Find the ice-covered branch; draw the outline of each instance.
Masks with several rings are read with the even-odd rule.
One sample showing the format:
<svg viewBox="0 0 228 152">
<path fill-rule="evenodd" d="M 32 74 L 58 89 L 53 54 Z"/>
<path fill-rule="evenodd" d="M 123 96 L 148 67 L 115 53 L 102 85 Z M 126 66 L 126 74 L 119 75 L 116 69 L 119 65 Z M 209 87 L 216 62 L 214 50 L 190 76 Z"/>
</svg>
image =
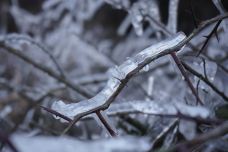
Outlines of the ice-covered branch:
<svg viewBox="0 0 228 152">
<path fill-rule="evenodd" d="M 209 117 L 211 113 L 208 109 L 201 106 L 192 106 L 177 102 L 164 103 L 160 102 L 152 101 L 143 101 L 137 100 L 139 101 L 131 101 L 119 104 L 115 104 L 111 105 L 107 112 L 108 115 L 126 114 L 133 113 L 141 113 L 145 114 L 163 116 L 161 115 L 167 116 L 165 115 L 173 116 L 177 116 L 180 114 L 187 117 L 188 116 L 192 118 L 202 118 L 204 119 L 209 118 Z"/>
<path fill-rule="evenodd" d="M 179 49 L 179 44 L 187 37 L 182 33 L 178 33 L 172 37 L 157 44 L 151 46 L 138 53 L 138 54 L 133 57 L 128 59 L 124 63 L 109 70 L 110 77 L 106 85 L 102 91 L 92 98 L 78 103 L 66 104 L 60 101 L 54 102 L 52 106 L 53 109 L 69 117 L 74 117 L 78 119 L 84 116 L 97 111 L 98 110 L 103 110 L 108 108 L 115 98 L 124 87 L 131 77 L 138 73 L 142 68 L 154 60 L 160 57 L 168 54 Z"/>
<path fill-rule="evenodd" d="M 178 13 L 179 0 L 172 0 L 170 1 L 169 2 L 169 16 L 168 21 L 167 28 L 174 33 L 176 33 L 177 29 L 177 25 Z"/>
</svg>

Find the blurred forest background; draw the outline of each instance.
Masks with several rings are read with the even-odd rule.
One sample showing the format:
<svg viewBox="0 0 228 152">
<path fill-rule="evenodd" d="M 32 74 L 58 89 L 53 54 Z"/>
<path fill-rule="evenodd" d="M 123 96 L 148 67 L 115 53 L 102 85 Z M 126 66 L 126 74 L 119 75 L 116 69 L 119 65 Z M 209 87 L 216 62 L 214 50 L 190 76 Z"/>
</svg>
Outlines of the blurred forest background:
<svg viewBox="0 0 228 152">
<path fill-rule="evenodd" d="M 43 152 L 70 152 L 105 151 L 109 152 L 124 151 L 199 151 L 212 152 L 219 151 L 224 152 L 228 151 L 228 125 L 226 121 L 228 117 L 228 59 L 228 23 L 227 19 L 219 19 L 197 33 L 192 40 L 177 53 L 178 59 L 197 93 L 194 94 L 180 71 L 178 66 L 170 55 L 163 56 L 149 63 L 129 81 L 107 109 L 103 109 L 99 112 L 94 111 L 83 117 L 70 127 L 67 121 L 71 121 L 77 112 L 86 108 L 81 104 L 75 104 L 79 111 L 67 108 L 68 104 L 83 102 L 100 92 L 106 84 L 110 76 L 110 69 L 118 66 L 144 49 L 173 36 L 180 31 L 184 32 L 187 36 L 204 24 L 206 20 L 219 16 L 227 18 L 228 0 L 74 0 L 0 0 L 0 151 Z"/>
</svg>

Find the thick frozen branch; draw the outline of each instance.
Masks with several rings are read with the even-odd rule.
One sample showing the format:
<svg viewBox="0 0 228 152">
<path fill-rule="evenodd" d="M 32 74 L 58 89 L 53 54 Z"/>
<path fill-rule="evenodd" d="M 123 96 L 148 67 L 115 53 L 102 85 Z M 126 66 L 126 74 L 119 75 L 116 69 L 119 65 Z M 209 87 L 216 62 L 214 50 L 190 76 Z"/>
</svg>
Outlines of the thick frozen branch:
<svg viewBox="0 0 228 152">
<path fill-rule="evenodd" d="M 133 57 L 128 59 L 124 63 L 109 70 L 110 76 L 108 81 L 106 85 L 102 91 L 92 98 L 78 103 L 66 104 L 60 101 L 59 102 L 55 102 L 52 106 L 53 109 L 69 117 L 75 117 L 75 119 L 78 119 L 84 116 L 97 111 L 98 110 L 103 110 L 108 108 L 115 98 L 124 87 L 131 77 L 138 73 L 143 67 L 151 62 L 156 59 L 163 56 L 175 51 L 180 48 L 180 43 L 187 37 L 182 33 L 178 33 L 172 37 L 157 44 L 151 46 L 138 53 L 138 54 Z"/>
</svg>

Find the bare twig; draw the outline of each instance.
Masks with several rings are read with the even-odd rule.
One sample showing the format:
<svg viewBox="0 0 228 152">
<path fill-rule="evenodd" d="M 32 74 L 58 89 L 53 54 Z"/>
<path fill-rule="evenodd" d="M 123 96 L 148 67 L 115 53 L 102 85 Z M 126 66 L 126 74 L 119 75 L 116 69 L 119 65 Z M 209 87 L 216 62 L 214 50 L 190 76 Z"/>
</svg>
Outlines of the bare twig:
<svg viewBox="0 0 228 152">
<path fill-rule="evenodd" d="M 188 44 L 188 43 L 193 37 L 199 33 L 205 28 L 209 26 L 211 24 L 217 21 L 223 21 L 221 20 L 228 17 L 228 13 L 224 13 L 224 14 L 211 19 L 206 21 L 199 25 L 197 29 L 195 29 L 185 40 L 187 41 L 183 43 L 185 43 Z M 191 89 L 193 93 L 197 99 L 197 102 L 198 100 L 201 104 L 203 103 L 196 92 L 196 91 L 194 87 L 184 71 L 183 69 L 184 68 L 180 69 L 181 67 L 179 66 L 178 66 L 183 76 L 185 77 L 187 83 Z M 152 18 L 153 17 L 148 16 L 148 18 L 154 22 L 161 28 L 165 35 L 166 34 L 168 36 L 172 34 L 172 32 L 167 29 L 164 24 L 161 23 Z M 176 56 L 172 54 L 172 56 L 174 60 L 177 63 L 175 60 L 178 59 L 177 56 Z M 189 44 L 191 47 L 193 47 L 193 45 Z M 194 47 L 195 51 L 197 48 Z M 181 65 L 180 63 L 179 65 Z"/>
<path fill-rule="evenodd" d="M 178 58 L 175 52 L 174 52 L 172 53 L 171 54 L 171 55 L 173 58 L 175 62 L 183 76 L 185 81 L 186 81 L 191 90 L 193 94 L 196 98 L 197 99 L 197 103 L 199 102 L 202 106 L 203 104 L 203 103 L 201 99 L 200 99 L 196 90 L 191 82 L 192 81 L 188 78 L 187 73 L 186 73 L 184 68 L 182 64 Z"/>
<path fill-rule="evenodd" d="M 208 36 L 205 37 L 207 38 L 205 42 L 197 54 L 197 56 L 199 56 L 207 45 L 210 40 L 215 33 L 216 35 L 217 30 L 219 26 L 222 21 L 223 20 L 219 20 L 216 24 L 213 29 Z"/>
<path fill-rule="evenodd" d="M 7 135 L 5 135 L 1 130 L 0 132 L 0 140 L 2 143 L 7 144 L 10 149 L 14 152 L 19 152 L 12 142 L 11 141 Z"/>
<path fill-rule="evenodd" d="M 228 133 L 228 122 L 226 122 L 221 125 L 210 131 L 200 135 L 193 139 L 189 141 L 184 142 L 176 145 L 167 150 L 165 150 L 166 152 L 171 151 L 169 152 L 174 151 L 184 151 L 189 150 L 190 152 L 189 148 L 191 149 L 196 146 L 205 143 L 205 142 L 210 140 L 215 139 L 224 135 Z"/>
<path fill-rule="evenodd" d="M 108 131 L 112 137 L 118 136 L 117 135 L 117 134 L 114 130 L 108 122 L 107 124 L 107 122 L 103 116 L 102 115 L 100 111 L 97 111 L 96 113 L 98 117 L 102 123 L 105 127 L 107 130 L 108 128 Z"/>
<path fill-rule="evenodd" d="M 226 94 L 218 89 L 218 88 L 205 77 L 201 74 L 196 71 L 184 62 L 182 60 L 181 62 L 185 69 L 202 80 L 203 81 L 209 86 L 219 95 L 226 101 L 228 101 L 228 98 Z"/>
<path fill-rule="evenodd" d="M 162 140 L 163 137 L 164 139 L 165 134 L 166 136 L 168 132 L 174 128 L 175 128 L 175 126 L 179 123 L 179 119 L 176 119 L 172 121 L 159 135 L 158 133 L 158 136 L 153 140 L 152 145 L 150 149 L 150 151 L 153 151 L 154 146 Z"/>
</svg>

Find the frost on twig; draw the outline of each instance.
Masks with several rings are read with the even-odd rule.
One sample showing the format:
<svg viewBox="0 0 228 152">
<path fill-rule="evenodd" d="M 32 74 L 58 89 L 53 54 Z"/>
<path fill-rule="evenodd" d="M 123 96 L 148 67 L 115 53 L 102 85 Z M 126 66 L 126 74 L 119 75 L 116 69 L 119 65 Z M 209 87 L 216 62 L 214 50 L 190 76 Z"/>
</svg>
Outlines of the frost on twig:
<svg viewBox="0 0 228 152">
<path fill-rule="evenodd" d="M 57 111 L 62 114 L 69 117 L 73 117 L 80 118 L 84 116 L 94 112 L 98 110 L 103 110 L 108 108 L 115 98 L 123 88 L 131 77 L 139 72 L 141 69 L 152 61 L 160 57 L 168 54 L 173 51 L 176 51 L 175 47 L 179 44 L 184 40 L 186 36 L 182 33 L 178 33 L 178 34 L 172 37 L 157 44 L 151 46 L 145 49 L 137 54 L 133 57 L 128 59 L 124 63 L 109 70 L 110 77 L 106 85 L 102 91 L 92 98 L 78 103 L 66 104 L 61 101 L 54 102 L 52 106 L 52 109 Z"/>
</svg>

